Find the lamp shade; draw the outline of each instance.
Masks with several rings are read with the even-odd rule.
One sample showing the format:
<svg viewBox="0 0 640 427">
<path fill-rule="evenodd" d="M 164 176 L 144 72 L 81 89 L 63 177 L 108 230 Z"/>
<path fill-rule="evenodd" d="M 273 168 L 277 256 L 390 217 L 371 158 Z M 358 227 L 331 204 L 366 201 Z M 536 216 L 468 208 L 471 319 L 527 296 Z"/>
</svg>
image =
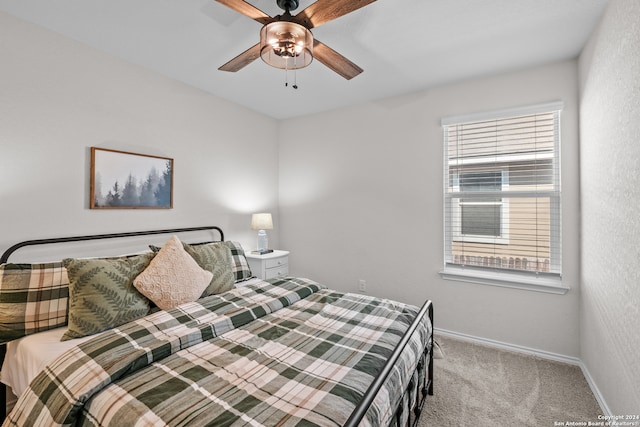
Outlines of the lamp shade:
<svg viewBox="0 0 640 427">
<path fill-rule="evenodd" d="M 306 67 L 313 61 L 313 37 L 310 31 L 305 27 L 294 22 L 282 21 L 275 21 L 264 26 L 261 31 L 260 38 L 260 55 L 263 61 L 276 68 L 293 70 Z"/>
<path fill-rule="evenodd" d="M 251 229 L 256 230 L 268 230 L 273 229 L 272 217 L 270 213 L 257 213 L 252 215 L 251 225 Z"/>
</svg>

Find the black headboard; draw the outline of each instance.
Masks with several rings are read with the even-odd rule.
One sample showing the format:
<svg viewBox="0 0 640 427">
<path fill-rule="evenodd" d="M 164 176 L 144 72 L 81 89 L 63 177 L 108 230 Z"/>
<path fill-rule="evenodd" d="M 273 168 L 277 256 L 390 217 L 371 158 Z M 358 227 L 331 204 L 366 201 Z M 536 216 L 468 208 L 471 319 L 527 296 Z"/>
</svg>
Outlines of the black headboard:
<svg viewBox="0 0 640 427">
<path fill-rule="evenodd" d="M 7 262 L 11 254 L 22 247 L 70 242 L 108 239 L 141 236 L 150 235 L 179 233 L 197 231 L 216 230 L 220 236 L 220 241 L 224 241 L 224 233 L 218 226 L 203 226 L 197 227 L 157 230 L 103 234 L 88 235 L 56 238 L 41 239 L 24 241 L 16 244 L 7 249 L 0 257 L 0 264 Z"/>
</svg>

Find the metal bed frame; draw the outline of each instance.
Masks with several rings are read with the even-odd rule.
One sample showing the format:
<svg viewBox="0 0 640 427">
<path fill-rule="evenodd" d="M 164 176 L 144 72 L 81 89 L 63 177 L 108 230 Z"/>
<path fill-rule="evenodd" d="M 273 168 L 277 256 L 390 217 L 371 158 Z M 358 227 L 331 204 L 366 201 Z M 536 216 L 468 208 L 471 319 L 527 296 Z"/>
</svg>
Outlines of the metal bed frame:
<svg viewBox="0 0 640 427">
<path fill-rule="evenodd" d="M 423 356 L 428 366 L 425 367 L 423 361 L 419 362 L 416 371 L 425 380 L 420 384 L 416 385 L 412 379 L 403 393 L 403 397 L 418 387 L 414 410 L 407 418 L 409 426 L 413 427 L 417 426 L 427 395 L 433 395 L 433 323 L 434 315 L 432 302 L 428 300 L 423 305 L 380 372 L 369 387 L 343 427 L 354 427 L 359 425 L 379 391 L 393 370 L 393 368 L 413 334 L 426 315 L 431 323 L 431 334 L 423 351 Z M 18 249 L 29 246 L 120 238 L 164 234 L 172 234 L 199 231 L 217 231 L 220 236 L 220 241 L 224 241 L 224 233 L 218 226 L 203 226 L 197 227 L 102 234 L 29 240 L 18 243 L 7 249 L 0 257 L 0 264 L 6 264 L 10 256 Z M 6 385 L 0 382 L 0 424 L 6 417 Z M 392 425 L 400 425 L 404 410 L 402 397 L 395 410 Z M 6 344 L 2 343 L 0 347 L 0 366 L 2 365 L 6 352 Z"/>
</svg>

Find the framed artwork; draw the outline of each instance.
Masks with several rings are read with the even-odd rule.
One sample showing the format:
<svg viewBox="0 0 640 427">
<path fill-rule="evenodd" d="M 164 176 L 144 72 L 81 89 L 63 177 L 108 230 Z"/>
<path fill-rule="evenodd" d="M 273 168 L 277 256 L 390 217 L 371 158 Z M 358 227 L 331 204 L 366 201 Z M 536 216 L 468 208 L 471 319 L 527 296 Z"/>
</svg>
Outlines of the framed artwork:
<svg viewBox="0 0 640 427">
<path fill-rule="evenodd" d="M 91 147 L 90 194 L 90 209 L 169 209 L 173 207 L 173 159 L 134 153 Z"/>
</svg>

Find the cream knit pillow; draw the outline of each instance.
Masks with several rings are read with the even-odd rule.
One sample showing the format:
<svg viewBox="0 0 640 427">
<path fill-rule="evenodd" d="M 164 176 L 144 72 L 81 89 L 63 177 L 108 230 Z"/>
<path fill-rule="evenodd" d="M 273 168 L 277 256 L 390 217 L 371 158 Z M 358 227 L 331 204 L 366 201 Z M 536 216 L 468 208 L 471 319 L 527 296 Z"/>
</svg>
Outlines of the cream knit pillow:
<svg viewBox="0 0 640 427">
<path fill-rule="evenodd" d="M 174 235 L 160 250 L 145 270 L 135 278 L 133 283 L 137 290 L 156 304 L 160 309 L 167 310 L 173 308 L 181 304 L 197 300 L 212 280 L 213 274 L 201 268 L 191 256 L 185 251 L 181 241 Z"/>
</svg>

